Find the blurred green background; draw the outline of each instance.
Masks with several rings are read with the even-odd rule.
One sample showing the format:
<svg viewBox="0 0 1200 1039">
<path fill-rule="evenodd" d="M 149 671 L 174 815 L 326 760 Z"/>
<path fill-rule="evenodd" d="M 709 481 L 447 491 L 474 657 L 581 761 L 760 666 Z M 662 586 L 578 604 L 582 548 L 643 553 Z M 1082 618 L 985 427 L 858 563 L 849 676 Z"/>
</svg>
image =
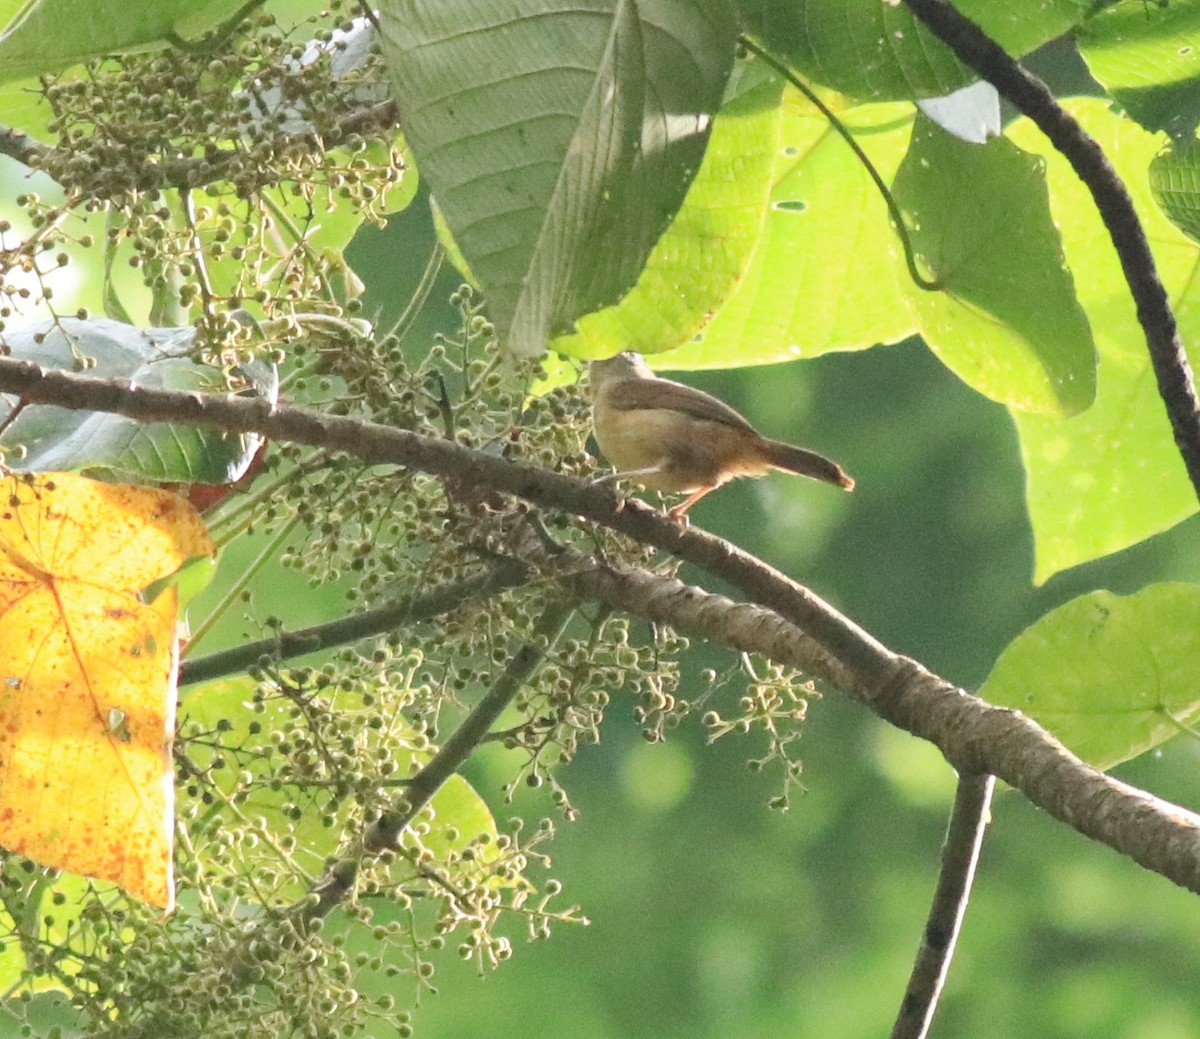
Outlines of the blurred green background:
<svg viewBox="0 0 1200 1039">
<path fill-rule="evenodd" d="M 592 922 L 588 927 L 558 927 L 550 942 L 518 947 L 511 962 L 484 977 L 448 952 L 414 1021 L 419 1034 L 443 1037 L 510 1036 L 597 1039 L 886 1035 L 899 1003 L 930 899 L 954 777 L 937 752 L 830 691 L 812 705 L 802 744 L 807 792 L 783 815 L 765 807 L 778 782 L 745 766 L 762 748 L 749 736 L 706 746 L 698 720 L 651 747 L 616 689 L 601 745 L 586 749 L 561 776 L 580 815 L 550 846 L 556 875 Z M 1196 580 L 1200 527 L 1193 521 L 1120 555 L 1032 587 L 1032 552 L 1015 431 L 1006 411 L 964 387 L 917 342 L 765 369 L 684 376 L 729 401 L 766 432 L 826 452 L 859 480 L 854 495 L 779 475 L 729 486 L 696 506 L 692 521 L 742 545 L 816 590 L 893 648 L 970 687 L 980 683 L 1006 642 L 1044 611 L 1092 587 L 1129 592 L 1154 579 Z M 1199 1035 L 1200 900 L 1063 828 L 1007 790 L 999 796 L 976 891 L 933 1034 L 937 1036 L 1174 1039 Z M 368 308 L 387 322 L 415 284 L 429 249 L 428 217 L 419 203 L 380 232 L 368 229 L 353 245 L 350 258 L 368 285 Z M 1123 778 L 1184 804 L 1193 803 L 1197 743 L 1179 739 L 1119 770 Z M 498 757 L 472 763 L 470 775 L 500 817 L 544 811 L 543 802 L 504 806 L 499 787 L 509 777 Z M 451 292 L 457 278 L 445 271 L 438 298 Z"/>
</svg>

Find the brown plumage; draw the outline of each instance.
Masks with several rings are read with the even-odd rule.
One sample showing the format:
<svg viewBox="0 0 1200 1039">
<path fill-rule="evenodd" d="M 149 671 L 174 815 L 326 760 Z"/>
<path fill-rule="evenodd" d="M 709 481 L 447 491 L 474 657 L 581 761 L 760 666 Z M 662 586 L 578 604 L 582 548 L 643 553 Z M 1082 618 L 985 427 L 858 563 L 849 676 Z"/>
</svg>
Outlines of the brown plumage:
<svg viewBox="0 0 1200 1039">
<path fill-rule="evenodd" d="M 854 481 L 835 463 L 813 452 L 761 436 L 739 412 L 701 390 L 655 376 L 638 354 L 624 353 L 590 364 L 594 432 L 601 451 L 618 471 L 605 479 L 629 478 L 651 489 L 689 494 L 689 498 L 669 511 L 670 517 L 686 524 L 686 510 L 706 494 L 736 477 L 764 475 L 773 468 L 853 489 Z"/>
</svg>

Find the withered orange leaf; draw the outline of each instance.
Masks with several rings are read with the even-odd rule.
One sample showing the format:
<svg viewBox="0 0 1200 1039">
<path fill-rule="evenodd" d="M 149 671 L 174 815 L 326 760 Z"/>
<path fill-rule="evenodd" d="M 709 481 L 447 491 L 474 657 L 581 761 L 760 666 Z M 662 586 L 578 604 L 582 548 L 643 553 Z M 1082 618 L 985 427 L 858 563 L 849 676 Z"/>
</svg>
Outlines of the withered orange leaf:
<svg viewBox="0 0 1200 1039">
<path fill-rule="evenodd" d="M 0 844 L 51 867 L 112 881 L 151 904 L 172 908 L 173 780 L 171 759 L 178 653 L 176 589 L 168 587 L 149 604 L 138 593 L 179 569 L 186 560 L 215 551 L 201 519 L 185 500 L 167 491 L 103 483 L 68 474 L 0 477 Z"/>
</svg>

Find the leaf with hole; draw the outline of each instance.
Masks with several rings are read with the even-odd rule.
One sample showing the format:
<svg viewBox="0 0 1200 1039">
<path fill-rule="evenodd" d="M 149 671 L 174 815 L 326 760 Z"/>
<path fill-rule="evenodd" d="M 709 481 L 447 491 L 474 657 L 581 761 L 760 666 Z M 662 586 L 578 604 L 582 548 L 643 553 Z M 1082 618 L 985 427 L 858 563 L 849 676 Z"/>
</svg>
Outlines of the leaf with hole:
<svg viewBox="0 0 1200 1039">
<path fill-rule="evenodd" d="M 908 275 L 883 197 L 856 155 L 819 112 L 791 88 L 784 94 L 778 143 L 774 157 L 770 194 L 763 215 L 763 229 L 747 273 L 731 298 L 694 340 L 672 354 L 671 367 L 709 367 L 776 362 L 901 341 L 915 328 L 904 288 Z M 883 178 L 890 178 L 908 148 L 913 115 L 911 104 L 853 106 L 837 113 Z"/>
<path fill-rule="evenodd" d="M 980 146 L 963 142 L 919 115 L 908 152 L 893 182 L 895 197 L 908 222 L 914 250 L 940 289 L 925 292 L 908 283 L 908 291 L 920 333 L 942 362 L 976 390 L 1019 411 L 1067 415 L 1086 409 L 1095 397 L 1095 350 L 1087 317 L 1076 297 L 1071 273 L 1065 265 L 1060 234 L 1052 218 L 1043 163 L 1002 136 Z"/>
</svg>

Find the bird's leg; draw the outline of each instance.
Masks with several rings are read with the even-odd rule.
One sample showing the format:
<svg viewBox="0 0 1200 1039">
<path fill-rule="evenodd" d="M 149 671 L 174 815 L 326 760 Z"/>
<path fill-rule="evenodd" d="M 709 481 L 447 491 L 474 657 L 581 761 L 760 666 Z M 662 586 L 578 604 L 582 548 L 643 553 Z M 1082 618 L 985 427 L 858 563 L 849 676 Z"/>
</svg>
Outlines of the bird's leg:
<svg viewBox="0 0 1200 1039">
<path fill-rule="evenodd" d="M 691 521 L 685 514 L 688 509 L 708 493 L 715 489 L 719 485 L 714 484 L 701 487 L 694 492 L 683 502 L 671 508 L 668 512 L 668 517 L 686 529 Z"/>
</svg>

